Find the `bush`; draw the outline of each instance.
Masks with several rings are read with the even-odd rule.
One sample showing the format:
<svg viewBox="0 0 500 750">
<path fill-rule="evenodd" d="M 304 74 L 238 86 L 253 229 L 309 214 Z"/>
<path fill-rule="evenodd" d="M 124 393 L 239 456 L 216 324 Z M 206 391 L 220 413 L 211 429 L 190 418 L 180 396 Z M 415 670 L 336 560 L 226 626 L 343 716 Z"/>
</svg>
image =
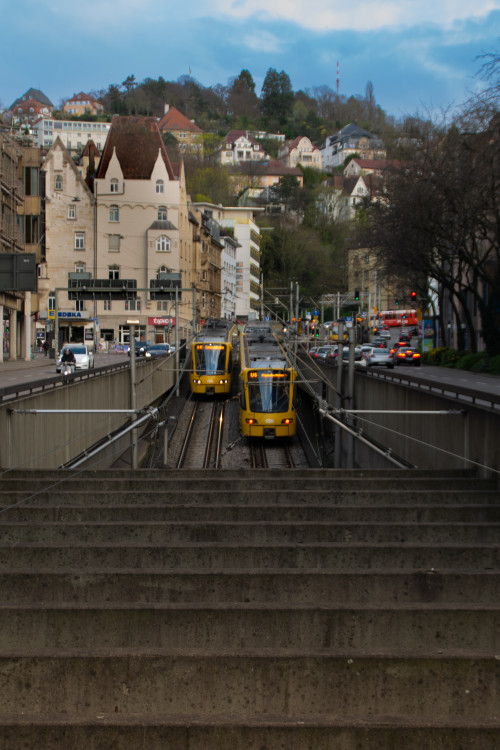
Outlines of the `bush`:
<svg viewBox="0 0 500 750">
<path fill-rule="evenodd" d="M 423 354 L 423 364 L 436 365 L 440 365 L 443 354 L 448 351 L 448 347 L 443 347 L 435 349 L 431 349 L 427 351 Z"/>
<path fill-rule="evenodd" d="M 467 370 L 478 372 L 484 371 L 488 365 L 488 358 L 485 352 L 475 353 L 470 353 L 470 352 L 463 355 L 457 362 L 457 368 Z"/>
<path fill-rule="evenodd" d="M 496 355 L 489 360 L 487 372 L 494 374 L 500 374 L 500 355 Z"/>
</svg>

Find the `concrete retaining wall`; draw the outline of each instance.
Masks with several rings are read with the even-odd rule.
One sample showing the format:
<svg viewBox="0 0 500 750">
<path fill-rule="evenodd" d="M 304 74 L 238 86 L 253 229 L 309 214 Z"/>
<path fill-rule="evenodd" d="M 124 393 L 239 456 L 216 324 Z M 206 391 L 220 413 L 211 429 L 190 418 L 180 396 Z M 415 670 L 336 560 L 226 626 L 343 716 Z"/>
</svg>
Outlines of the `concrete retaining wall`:
<svg viewBox="0 0 500 750">
<path fill-rule="evenodd" d="M 56 468 L 77 456 L 84 450 L 128 422 L 130 418 L 125 414 L 114 414 L 111 410 L 127 408 L 130 403 L 130 369 L 120 371 L 56 386 L 53 391 L 47 391 L 10 401 L 0 406 L 0 467 L 4 469 L 17 467 L 29 469 L 44 468 Z M 153 403 L 175 384 L 175 363 L 174 356 L 160 362 L 156 360 L 141 363 L 136 372 L 137 409 L 141 409 Z M 17 410 L 43 410 L 77 409 L 108 410 L 108 413 L 48 414 L 21 414 Z M 112 462 L 111 452 L 107 463 L 101 459 L 100 467 L 104 468 Z M 131 440 L 126 437 L 125 448 Z"/>
</svg>

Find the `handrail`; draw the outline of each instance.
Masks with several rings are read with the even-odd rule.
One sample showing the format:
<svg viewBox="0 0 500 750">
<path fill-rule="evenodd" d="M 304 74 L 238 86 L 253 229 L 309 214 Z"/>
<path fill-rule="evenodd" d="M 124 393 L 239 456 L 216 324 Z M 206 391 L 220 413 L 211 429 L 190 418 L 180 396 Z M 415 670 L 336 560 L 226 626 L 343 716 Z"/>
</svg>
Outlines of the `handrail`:
<svg viewBox="0 0 500 750">
<path fill-rule="evenodd" d="M 500 413 L 500 395 L 484 391 L 480 391 L 460 385 L 456 385 L 449 383 L 440 383 L 426 379 L 424 375 L 418 375 L 414 372 L 402 372 L 399 368 L 392 370 L 384 370 L 377 368 L 358 368 L 354 372 L 363 376 L 391 382 L 425 391 L 429 393 L 455 399 L 465 405 L 473 405 L 496 413 Z M 332 359 L 318 359 L 313 362 L 324 366 L 337 368 L 336 361 Z M 301 353 L 301 357 L 307 360 L 308 355 Z"/>
<path fill-rule="evenodd" d="M 3 403 L 14 400 L 19 397 L 23 397 L 52 390 L 59 386 L 70 382 L 86 380 L 122 370 L 130 367 L 130 361 L 109 364 L 78 372 L 66 375 L 59 374 L 54 377 L 25 382 L 21 382 L 14 385 L 4 387 L 0 387 L 0 403 Z M 140 365 L 146 364 L 141 362 Z"/>
</svg>

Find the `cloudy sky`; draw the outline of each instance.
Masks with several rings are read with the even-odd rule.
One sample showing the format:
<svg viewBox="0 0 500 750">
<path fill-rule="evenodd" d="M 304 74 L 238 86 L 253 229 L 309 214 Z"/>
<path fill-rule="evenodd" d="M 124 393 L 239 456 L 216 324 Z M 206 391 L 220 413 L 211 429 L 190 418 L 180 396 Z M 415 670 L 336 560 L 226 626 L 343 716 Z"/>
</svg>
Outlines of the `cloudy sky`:
<svg viewBox="0 0 500 750">
<path fill-rule="evenodd" d="M 325 0 L 191 0 L 186 4 L 165 0 L 0 0 L 2 43 L 0 47 L 0 105 L 6 108 L 30 87 L 42 90 L 56 106 L 74 93 L 99 90 L 122 82 L 132 73 L 139 83 L 148 77 L 174 80 L 189 73 L 204 86 L 226 83 L 243 69 L 251 71 L 259 95 L 268 68 L 285 71 L 290 77 L 294 91 L 327 85 L 336 90 L 337 62 L 340 67 L 340 93 L 345 96 L 365 94 L 367 81 L 372 83 L 377 103 L 392 116 L 438 111 L 459 105 L 482 84 L 477 74 L 482 64 L 481 55 L 500 51 L 500 0 Z"/>
</svg>

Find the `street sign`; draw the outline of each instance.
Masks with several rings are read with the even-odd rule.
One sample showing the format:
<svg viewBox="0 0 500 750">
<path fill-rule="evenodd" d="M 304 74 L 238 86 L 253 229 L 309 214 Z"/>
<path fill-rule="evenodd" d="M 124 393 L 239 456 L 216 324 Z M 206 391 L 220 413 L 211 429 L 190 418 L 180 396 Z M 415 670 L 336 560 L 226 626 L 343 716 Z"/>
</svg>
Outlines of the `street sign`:
<svg viewBox="0 0 500 750">
<path fill-rule="evenodd" d="M 55 310 L 53 309 L 49 309 L 48 312 L 48 319 L 55 319 Z"/>
</svg>

